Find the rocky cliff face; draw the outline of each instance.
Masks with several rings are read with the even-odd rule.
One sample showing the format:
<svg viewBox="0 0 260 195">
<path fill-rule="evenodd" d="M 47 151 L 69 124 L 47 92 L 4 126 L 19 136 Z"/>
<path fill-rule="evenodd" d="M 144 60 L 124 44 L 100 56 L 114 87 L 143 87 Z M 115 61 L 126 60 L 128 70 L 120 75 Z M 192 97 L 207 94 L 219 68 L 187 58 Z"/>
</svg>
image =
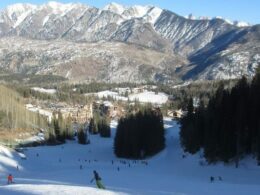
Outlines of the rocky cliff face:
<svg viewBox="0 0 260 195">
<path fill-rule="evenodd" d="M 113 3 L 109 4 L 103 10 L 81 4 L 61 4 L 54 1 L 43 5 L 37 6 L 29 4 L 16 4 L 8 7 L 0 12 L 0 35 L 1 39 L 0 54 L 0 67 L 16 72 L 44 74 L 55 73 L 74 80 L 93 80 L 115 82 L 140 82 L 153 81 L 174 82 L 180 79 L 225 79 L 238 77 L 244 74 L 251 76 L 254 72 L 256 66 L 260 65 L 259 52 L 259 26 L 238 27 L 221 19 L 205 19 L 199 20 L 187 19 L 172 12 L 152 6 L 138 6 L 126 7 Z"/>
</svg>

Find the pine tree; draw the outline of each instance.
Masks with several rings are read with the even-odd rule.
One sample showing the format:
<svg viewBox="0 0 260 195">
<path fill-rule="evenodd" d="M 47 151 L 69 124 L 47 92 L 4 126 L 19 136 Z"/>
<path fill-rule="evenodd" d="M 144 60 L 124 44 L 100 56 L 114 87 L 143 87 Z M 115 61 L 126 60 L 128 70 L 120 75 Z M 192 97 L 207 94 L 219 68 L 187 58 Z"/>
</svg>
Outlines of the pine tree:
<svg viewBox="0 0 260 195">
<path fill-rule="evenodd" d="M 98 124 L 98 129 L 101 137 L 110 137 L 111 135 L 111 131 L 110 124 L 108 118 L 104 118 L 100 120 Z"/>
<path fill-rule="evenodd" d="M 251 135 L 252 144 L 251 145 L 253 151 L 256 155 L 257 157 L 258 165 L 260 165 L 260 112 L 259 114 L 260 108 L 260 66 L 259 66 L 256 71 L 256 74 L 252 81 L 250 92 L 250 99 L 251 107 L 250 111 L 251 111 L 249 122 L 250 123 Z"/>
<path fill-rule="evenodd" d="M 153 155 L 157 153 L 162 150 L 165 146 L 164 129 L 163 124 L 162 115 L 160 110 L 153 110 L 150 108 L 145 108 L 135 114 L 131 114 L 120 120 L 118 125 L 114 142 L 114 149 L 115 153 L 118 157 L 122 157 L 138 159 Z"/>
<path fill-rule="evenodd" d="M 259 166 L 260 164 L 260 116 L 259 112 L 260 108 L 260 70 L 259 68 L 250 86 L 245 77 L 242 77 L 230 91 L 225 89 L 223 85 L 220 85 L 215 94 L 210 99 L 206 108 L 200 107 L 194 111 L 190 99 L 187 107 L 188 113 L 181 120 L 181 127 L 180 136 L 182 145 L 185 151 L 192 153 L 196 153 L 201 147 L 204 149 L 204 156 L 210 163 L 220 160 L 227 162 L 235 161 L 236 167 L 238 167 L 240 159 L 249 154 L 256 154 Z"/>
<path fill-rule="evenodd" d="M 84 129 L 83 128 L 82 126 L 78 131 L 78 135 L 77 133 L 78 139 L 78 143 L 81 144 L 87 144 L 87 135 Z"/>
<path fill-rule="evenodd" d="M 89 128 L 89 133 L 94 134 L 96 134 L 97 130 L 96 124 L 95 123 L 94 118 L 92 118 L 90 119 Z"/>
</svg>

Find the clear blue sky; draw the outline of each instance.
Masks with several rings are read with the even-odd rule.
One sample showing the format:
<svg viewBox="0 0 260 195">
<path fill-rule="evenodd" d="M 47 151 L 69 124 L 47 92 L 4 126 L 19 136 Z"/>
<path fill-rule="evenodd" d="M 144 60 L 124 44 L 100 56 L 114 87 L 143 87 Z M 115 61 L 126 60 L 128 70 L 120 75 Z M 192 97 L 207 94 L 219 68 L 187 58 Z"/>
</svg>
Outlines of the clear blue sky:
<svg viewBox="0 0 260 195">
<path fill-rule="evenodd" d="M 172 11 L 176 13 L 184 16 L 192 13 L 196 16 L 222 16 L 225 18 L 233 20 L 239 20 L 249 22 L 252 24 L 260 24 L 260 0 L 97 0 L 93 1 L 89 0 L 56 0 L 59 2 L 69 3 L 70 2 L 79 2 L 101 8 L 105 5 L 113 1 L 124 5 L 131 5 L 135 4 L 144 5 L 155 5 Z M 47 0 L 0 0 L 0 9 L 4 8 L 8 5 L 16 3 L 22 3 L 26 2 L 34 4 L 40 4 L 48 2 Z"/>
</svg>

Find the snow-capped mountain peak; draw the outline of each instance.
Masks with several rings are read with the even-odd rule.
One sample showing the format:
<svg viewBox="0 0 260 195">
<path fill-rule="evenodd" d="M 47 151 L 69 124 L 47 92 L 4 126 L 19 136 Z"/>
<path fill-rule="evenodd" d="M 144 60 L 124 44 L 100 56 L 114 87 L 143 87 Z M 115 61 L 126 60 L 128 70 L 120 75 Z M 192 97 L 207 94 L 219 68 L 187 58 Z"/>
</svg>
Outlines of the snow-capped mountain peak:
<svg viewBox="0 0 260 195">
<path fill-rule="evenodd" d="M 128 7 L 127 7 L 114 2 L 107 5 L 103 8 L 103 10 L 107 10 L 120 15 L 127 20 L 129 19 L 136 18 L 144 18 L 147 22 L 154 23 L 156 20 L 160 15 L 162 11 L 162 9 L 152 6 L 146 6 L 136 5 Z"/>
<path fill-rule="evenodd" d="M 126 18 L 130 19 L 131 18 L 140 18 L 146 15 L 148 11 L 153 7 L 149 6 L 145 6 L 135 5 L 131 7 L 130 7 L 123 12 L 122 15 Z"/>
<path fill-rule="evenodd" d="M 146 21 L 152 23 L 150 24 L 154 24 L 161 14 L 163 10 L 157 7 L 152 7 L 144 17 L 145 20 L 146 18 Z"/>
<path fill-rule="evenodd" d="M 107 10 L 120 15 L 126 20 L 132 19 L 135 18 L 143 18 L 144 20 L 144 21 L 154 24 L 157 19 L 161 14 L 163 10 L 157 7 L 151 6 L 150 5 L 146 6 L 136 5 L 128 7 L 127 7 L 114 2 L 107 5 L 103 8 L 103 10 Z"/>
<path fill-rule="evenodd" d="M 247 22 L 241 21 L 235 21 L 232 23 L 238 27 L 247 27 L 251 25 Z"/>
<path fill-rule="evenodd" d="M 71 3 L 65 4 L 53 1 L 52 1 L 48 2 L 49 3 L 42 5 L 44 6 L 40 6 L 40 9 L 51 9 L 54 14 L 62 14 L 66 12 L 67 12 L 73 8 L 76 4 Z"/>
<path fill-rule="evenodd" d="M 17 21 L 19 16 L 20 16 L 24 13 L 36 8 L 36 6 L 31 4 L 27 4 L 17 3 L 18 4 L 14 4 L 7 7 L 6 10 L 5 10 L 10 20 L 11 19 L 13 21 Z"/>
<path fill-rule="evenodd" d="M 113 2 L 109 4 L 104 7 L 103 10 L 107 10 L 118 14 L 120 15 L 124 12 L 126 8 L 122 5 L 118 4 L 114 2 Z"/>
<path fill-rule="evenodd" d="M 259 30 L 258 25 L 249 27 L 247 23 L 228 21 L 221 17 L 211 18 L 205 17 L 194 17 L 191 13 L 186 19 L 168 10 L 163 10 L 157 7 L 149 5 L 145 6 L 141 5 L 125 6 L 115 3 L 111 3 L 101 9 L 77 3 L 60 3 L 51 1 L 42 5 L 16 4 L 0 11 L 0 38 L 10 43 L 9 37 L 14 37 L 19 52 L 17 53 L 13 44 L 9 49 L 10 53 L 0 52 L 0 67 L 7 67 L 14 72 L 35 71 L 26 63 L 33 59 L 19 60 L 22 55 L 25 59 L 29 55 L 20 51 L 20 38 L 25 38 L 29 40 L 60 41 L 70 41 L 80 43 L 98 43 L 107 44 L 108 50 L 104 47 L 100 55 L 104 57 L 100 63 L 107 64 L 114 69 L 129 61 L 127 68 L 141 66 L 135 73 L 133 69 L 127 72 L 118 67 L 118 72 L 113 76 L 106 74 L 107 70 L 103 66 L 100 70 L 105 72 L 96 73 L 95 78 L 99 81 L 114 81 L 119 82 L 132 81 L 143 82 L 143 73 L 147 80 L 166 82 L 174 82 L 173 77 L 176 67 L 184 67 L 185 80 L 195 76 L 213 79 L 220 75 L 214 72 L 223 72 L 223 67 L 228 67 L 226 72 L 233 77 L 245 73 L 251 74 L 254 64 L 259 64 L 259 58 L 254 56 L 260 53 L 257 49 L 259 44 L 257 39 Z M 74 63 L 75 59 L 85 55 L 83 47 L 71 50 L 67 47 L 60 46 L 60 52 L 50 52 L 51 48 L 45 45 L 46 53 L 32 50 L 32 56 L 35 56 L 33 64 L 43 64 L 43 67 L 36 68 L 39 74 L 47 74 L 55 69 L 47 67 L 49 63 L 59 67 L 61 63 L 66 63 L 68 68 L 57 69 L 56 74 L 72 79 L 85 78 L 85 72 L 79 73 L 68 64 Z M 141 46 L 145 48 L 144 54 L 155 57 L 151 59 L 147 56 L 148 61 L 133 55 L 129 57 L 119 58 L 123 54 L 117 52 L 123 50 L 116 47 L 110 47 L 110 43 L 115 42 L 125 44 L 123 52 L 128 54 L 130 50 L 135 50 Z M 186 65 L 190 62 L 200 65 L 210 59 L 214 59 L 211 64 L 219 69 L 205 69 L 199 76 L 196 69 L 186 74 Z M 244 68 L 233 71 L 230 61 L 235 65 L 239 63 L 235 59 L 242 59 Z M 221 53 L 227 55 L 226 59 L 222 63 L 220 55 L 221 48 L 228 48 Z M 165 52 L 168 56 L 162 59 L 161 54 L 151 54 L 151 52 Z M 96 56 L 95 47 L 90 55 L 91 62 Z M 114 49 L 113 58 L 107 57 L 112 48 Z M 240 46 L 243 37 L 246 41 L 246 46 Z M 79 59 L 78 67 L 84 66 Z M 232 50 L 236 49 L 238 54 L 234 55 Z M 58 55 L 53 59 L 53 53 Z M 82 52 L 80 56 L 76 50 Z M 13 63 L 8 56 L 12 56 Z M 176 52 L 177 56 L 171 54 Z M 65 56 L 65 51 L 69 51 Z M 45 57 L 50 54 L 50 58 Z"/>
</svg>

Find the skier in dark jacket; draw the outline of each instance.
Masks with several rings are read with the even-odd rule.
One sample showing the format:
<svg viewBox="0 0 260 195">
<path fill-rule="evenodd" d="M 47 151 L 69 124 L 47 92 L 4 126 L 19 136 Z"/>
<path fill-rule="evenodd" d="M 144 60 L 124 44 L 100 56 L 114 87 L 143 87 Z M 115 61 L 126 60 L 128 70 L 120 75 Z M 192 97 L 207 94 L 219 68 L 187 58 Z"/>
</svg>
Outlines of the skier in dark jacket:
<svg viewBox="0 0 260 195">
<path fill-rule="evenodd" d="M 100 189 L 105 189 L 105 188 L 101 182 L 101 178 L 98 173 L 94 170 L 93 173 L 94 173 L 94 177 L 91 181 L 91 183 L 92 183 L 94 179 L 95 179 L 97 187 Z"/>
</svg>

